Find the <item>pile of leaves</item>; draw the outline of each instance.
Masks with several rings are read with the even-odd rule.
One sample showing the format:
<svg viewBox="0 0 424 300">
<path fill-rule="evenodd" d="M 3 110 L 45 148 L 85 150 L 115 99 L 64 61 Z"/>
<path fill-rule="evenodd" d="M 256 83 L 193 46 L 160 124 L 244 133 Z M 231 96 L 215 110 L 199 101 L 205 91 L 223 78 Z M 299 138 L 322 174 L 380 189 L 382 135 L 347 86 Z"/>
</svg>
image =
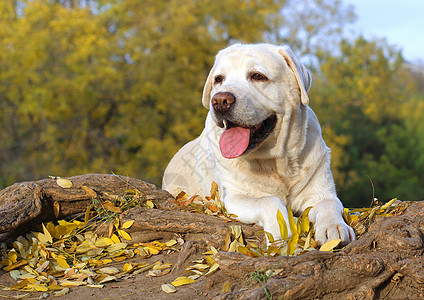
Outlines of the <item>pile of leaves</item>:
<svg viewBox="0 0 424 300">
<path fill-rule="evenodd" d="M 88 222 L 59 220 L 57 225 L 52 223 L 42 224 L 42 232 L 31 232 L 25 236 L 20 236 L 13 244 L 13 248 L 8 250 L 4 243 L 1 250 L 2 257 L 1 266 L 19 283 L 3 289 L 8 290 L 17 290 L 29 292 L 37 291 L 42 292 L 52 291 L 54 295 L 64 295 L 69 291 L 69 287 L 82 285 L 91 287 L 102 288 L 104 283 L 128 277 L 132 275 L 151 270 L 157 270 L 154 276 L 163 275 L 169 273 L 171 265 L 162 263 L 158 261 L 154 263 L 126 263 L 120 268 L 114 267 L 118 263 L 137 256 L 144 258 L 164 252 L 168 253 L 178 251 L 175 247 L 178 243 L 175 239 L 163 243 L 156 241 L 150 243 L 136 244 L 130 245 L 126 242 L 132 238 L 125 230 L 131 227 L 132 221 L 120 225 L 118 218 L 114 223 L 114 233 L 109 237 L 102 237 L 91 231 Z"/>
<path fill-rule="evenodd" d="M 299 218 L 294 217 L 290 206 L 288 210 L 289 227 L 286 223 L 279 210 L 277 214 L 277 218 L 280 229 L 282 240 L 275 241 L 270 233 L 265 232 L 271 244 L 263 249 L 253 244 L 243 244 L 240 236 L 238 240 L 239 246 L 237 251 L 252 257 L 284 255 L 301 255 L 310 251 L 337 251 L 341 250 L 340 245 L 341 239 L 336 239 L 330 240 L 319 247 L 318 242 L 314 238 L 314 232 L 313 225 L 308 219 L 308 214 L 311 207 L 309 207 L 303 212 Z M 365 233 L 372 222 L 379 218 L 392 216 L 402 214 L 411 202 L 401 202 L 395 198 L 383 204 L 374 199 L 372 206 L 368 208 L 354 209 L 344 208 L 343 216 L 346 223 L 354 229 L 357 240 Z M 290 228 L 292 235 L 288 238 L 288 228 Z"/>
<path fill-rule="evenodd" d="M 56 296 L 68 294 L 70 287 L 83 286 L 102 288 L 106 282 L 122 280 L 143 272 L 148 276 L 162 276 L 170 273 L 172 265 L 161 261 L 134 263 L 125 261 L 135 258 L 145 259 L 160 253 L 170 254 L 177 251 L 184 242 L 181 238 L 173 239 L 165 242 L 157 241 L 146 243 L 132 243 L 131 235 L 126 231 L 132 226 L 134 221 L 127 221 L 121 225 L 118 217 L 124 210 L 141 205 L 153 208 L 153 203 L 148 203 L 137 190 L 128 190 L 124 196 L 106 195 L 107 199 L 101 198 L 88 187 L 84 187 L 87 193 L 93 193 L 93 203 L 82 215 L 70 220 L 61 220 L 41 225 L 40 230 L 31 232 L 24 236 L 19 236 L 9 249 L 5 244 L 1 244 L 2 267 L 18 283 L 2 289 L 27 292 L 15 297 L 20 298 L 27 296 L 32 292 L 51 293 Z M 175 293 L 178 286 L 194 283 L 199 277 L 211 274 L 220 268 L 213 257 L 219 251 L 239 252 L 252 257 L 284 255 L 301 255 L 309 251 L 337 251 L 340 239 L 332 240 L 319 247 L 314 238 L 313 224 L 308 219 L 309 207 L 297 219 L 288 207 L 288 225 L 279 211 L 276 216 L 280 227 L 282 239 L 276 241 L 270 233 L 265 232 L 270 243 L 267 247 L 260 247 L 244 238 L 241 225 L 230 225 L 231 233 L 227 235 L 221 249 L 212 248 L 199 259 L 192 262 L 192 265 L 186 267 L 186 276 L 180 276 L 170 283 L 160 286 L 165 293 Z M 407 203 L 393 199 L 385 204 L 374 201 L 372 207 L 359 209 L 345 209 L 343 215 L 347 223 L 354 228 L 358 238 L 366 232 L 367 228 L 375 219 L 400 214 L 406 209 Z M 228 214 L 222 202 L 218 186 L 212 183 L 211 196 L 204 199 L 198 196 L 189 197 L 183 192 L 174 201 L 182 208 L 189 211 L 217 216 L 225 221 L 234 220 L 237 216 Z M 108 234 L 104 236 L 97 234 L 94 229 L 101 222 L 109 222 Z M 69 188 L 73 184 L 57 178 L 58 184 L 64 188 Z"/>
<path fill-rule="evenodd" d="M 314 238 L 314 231 L 313 224 L 309 221 L 308 216 L 309 212 L 312 207 L 308 207 L 297 219 L 293 213 L 290 205 L 288 208 L 288 225 L 279 210 L 276 216 L 279 226 L 282 239 L 277 241 L 269 232 L 264 232 L 267 238 L 270 244 L 264 247 L 261 247 L 244 239 L 242 232 L 241 226 L 231 225 L 231 234 L 228 234 L 221 251 L 239 252 L 252 257 L 284 255 L 301 255 L 310 251 L 337 251 L 342 249 L 339 247 L 341 240 L 338 239 L 331 240 L 320 246 Z M 403 202 L 394 198 L 384 204 L 373 198 L 372 204 L 367 208 L 354 209 L 344 208 L 343 215 L 345 222 L 353 228 L 358 239 L 367 231 L 370 224 L 380 217 L 388 217 L 402 214 L 411 202 Z M 190 211 L 204 213 L 211 215 L 215 215 L 226 221 L 234 220 L 238 217 L 227 212 L 221 199 L 219 190 L 217 184 L 213 181 L 211 189 L 211 196 L 204 199 L 196 195 L 189 198 L 183 191 L 177 196 L 175 202 L 180 206 Z M 288 233 L 290 228 L 291 236 Z"/>
<path fill-rule="evenodd" d="M 210 195 L 203 198 L 198 195 L 194 195 L 189 198 L 187 194 L 183 191 L 178 194 L 175 199 L 174 203 L 182 210 L 188 211 L 196 213 L 201 213 L 216 216 L 227 222 L 236 220 L 237 216 L 233 214 L 229 214 L 226 210 L 223 202 L 221 199 L 221 194 L 219 190 L 218 185 L 213 181 L 211 187 Z"/>
</svg>

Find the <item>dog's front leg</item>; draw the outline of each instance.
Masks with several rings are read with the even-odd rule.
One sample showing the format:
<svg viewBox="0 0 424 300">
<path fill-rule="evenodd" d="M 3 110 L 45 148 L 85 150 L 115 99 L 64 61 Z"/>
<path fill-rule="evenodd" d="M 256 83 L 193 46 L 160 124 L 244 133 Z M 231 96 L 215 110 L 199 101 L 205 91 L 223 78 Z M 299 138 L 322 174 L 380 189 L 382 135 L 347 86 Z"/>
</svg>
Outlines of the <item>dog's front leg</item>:
<svg viewBox="0 0 424 300">
<path fill-rule="evenodd" d="M 238 220 L 244 223 L 252 224 L 253 223 L 263 227 L 265 232 L 269 233 L 273 236 L 274 240 L 281 240 L 280 228 L 277 219 L 277 212 L 280 210 L 284 218 L 287 225 L 288 235 L 290 238 L 291 234 L 288 224 L 288 214 L 287 209 L 283 202 L 279 198 L 274 196 L 256 197 L 238 194 L 227 193 L 223 198 L 225 207 L 228 213 L 236 215 Z M 269 243 L 268 236 L 267 238 L 266 236 L 268 245 Z"/>
</svg>

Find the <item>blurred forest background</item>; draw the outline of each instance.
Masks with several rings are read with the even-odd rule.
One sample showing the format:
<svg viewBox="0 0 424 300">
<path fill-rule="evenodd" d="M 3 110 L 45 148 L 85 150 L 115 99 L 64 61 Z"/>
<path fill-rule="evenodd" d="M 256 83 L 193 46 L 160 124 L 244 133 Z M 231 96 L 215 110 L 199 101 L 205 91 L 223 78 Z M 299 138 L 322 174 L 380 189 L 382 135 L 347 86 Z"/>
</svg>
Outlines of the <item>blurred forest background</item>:
<svg viewBox="0 0 424 300">
<path fill-rule="evenodd" d="M 332 166 L 339 195 L 347 207 L 369 205 L 373 195 L 371 179 L 375 187 L 375 196 L 384 202 L 395 196 L 403 200 L 424 199 L 424 66 L 406 62 L 395 46 L 388 45 L 384 39 L 372 40 L 350 33 L 345 28 L 355 20 L 354 9 L 336 0 L 294 0 L 295 5 L 283 0 L 4 0 L 0 4 L 0 189 L 17 181 L 41 179 L 49 175 L 66 176 L 95 172 L 106 173 L 114 172 L 143 179 L 160 185 L 163 171 L 172 156 L 183 144 L 200 134 L 207 111 L 201 104 L 202 87 L 217 51 L 234 42 L 266 42 L 289 45 L 313 73 L 313 84 L 310 93 L 310 104 L 317 114 L 322 126 L 324 138 L 333 151 Z"/>
</svg>

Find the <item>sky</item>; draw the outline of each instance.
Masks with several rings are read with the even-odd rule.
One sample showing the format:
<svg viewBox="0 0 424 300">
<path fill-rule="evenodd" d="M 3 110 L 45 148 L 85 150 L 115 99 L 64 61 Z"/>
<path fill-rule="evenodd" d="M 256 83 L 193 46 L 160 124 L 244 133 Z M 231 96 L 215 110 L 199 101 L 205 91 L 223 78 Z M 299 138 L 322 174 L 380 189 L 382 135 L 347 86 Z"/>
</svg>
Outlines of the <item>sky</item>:
<svg viewBox="0 0 424 300">
<path fill-rule="evenodd" d="M 353 26 L 354 31 L 362 34 L 368 38 L 381 38 L 385 37 L 390 45 L 395 45 L 402 50 L 403 57 L 408 61 L 413 62 L 415 61 L 424 62 L 424 0 L 341 0 L 346 5 L 353 5 L 357 19 Z"/>
</svg>

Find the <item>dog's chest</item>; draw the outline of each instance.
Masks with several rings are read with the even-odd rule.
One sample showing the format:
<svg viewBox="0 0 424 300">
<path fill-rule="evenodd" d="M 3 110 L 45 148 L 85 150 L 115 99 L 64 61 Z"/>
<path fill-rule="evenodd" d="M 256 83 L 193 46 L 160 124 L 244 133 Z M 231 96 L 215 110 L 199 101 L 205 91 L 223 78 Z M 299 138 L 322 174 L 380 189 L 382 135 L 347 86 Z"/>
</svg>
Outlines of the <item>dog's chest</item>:
<svg viewBox="0 0 424 300">
<path fill-rule="evenodd" d="M 249 190 L 254 196 L 268 196 L 272 195 L 277 196 L 283 199 L 286 198 L 289 193 L 289 183 L 286 177 L 278 173 L 276 165 L 274 161 L 270 160 L 271 161 L 255 161 L 247 163 L 244 167 L 242 172 L 238 172 L 241 182 L 239 183 L 243 184 L 244 188 Z"/>
</svg>

